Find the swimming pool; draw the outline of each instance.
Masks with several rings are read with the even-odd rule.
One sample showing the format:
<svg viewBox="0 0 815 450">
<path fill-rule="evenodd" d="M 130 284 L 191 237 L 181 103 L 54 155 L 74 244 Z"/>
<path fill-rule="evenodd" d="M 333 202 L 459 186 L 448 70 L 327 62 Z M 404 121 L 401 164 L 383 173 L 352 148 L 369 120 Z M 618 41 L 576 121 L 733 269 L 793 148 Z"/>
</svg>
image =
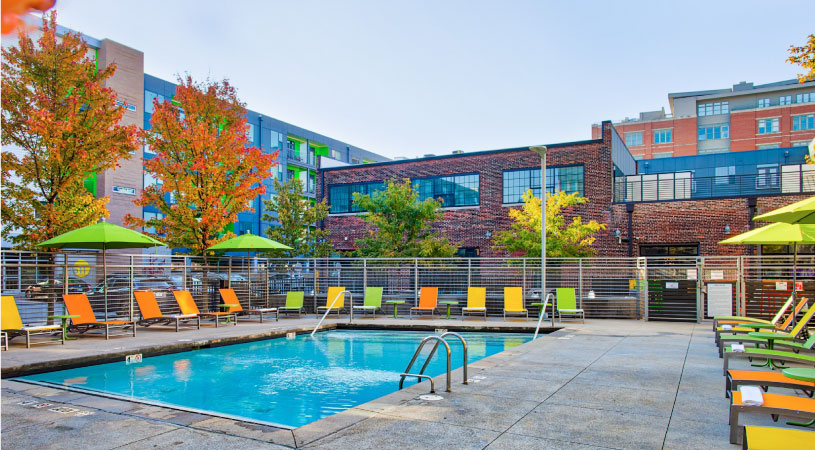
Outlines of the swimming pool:
<svg viewBox="0 0 815 450">
<path fill-rule="evenodd" d="M 305 334 L 290 340 L 279 338 L 145 358 L 142 363 L 127 365 L 124 361 L 34 375 L 22 378 L 122 396 L 138 401 L 152 402 L 291 427 L 299 427 L 398 390 L 399 375 L 405 368 L 421 339 L 432 333 L 427 332 L 335 330 L 316 334 L 313 339 Z M 531 334 L 461 333 L 467 341 L 470 363 L 531 340 Z M 446 355 L 439 351 L 425 373 L 435 376 L 445 372 Z M 454 338 L 448 339 L 452 352 L 452 367 L 457 368 L 462 365 L 461 343 Z M 420 357 L 415 367 L 420 368 L 424 358 Z M 427 344 L 424 351 L 425 355 L 432 346 Z M 406 385 L 414 383 L 408 378 Z"/>
</svg>

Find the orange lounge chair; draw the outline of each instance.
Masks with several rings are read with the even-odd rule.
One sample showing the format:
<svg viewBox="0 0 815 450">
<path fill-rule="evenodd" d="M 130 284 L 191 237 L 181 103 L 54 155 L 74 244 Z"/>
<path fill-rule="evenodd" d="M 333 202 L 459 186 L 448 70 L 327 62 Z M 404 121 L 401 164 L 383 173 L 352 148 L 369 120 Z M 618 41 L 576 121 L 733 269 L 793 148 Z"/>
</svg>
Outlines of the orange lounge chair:
<svg viewBox="0 0 815 450">
<path fill-rule="evenodd" d="M 233 324 L 237 326 L 237 317 L 236 313 L 228 312 L 213 312 L 201 313 L 196 305 L 190 292 L 185 290 L 179 291 L 172 291 L 179 305 L 182 314 L 187 315 L 195 315 L 203 317 L 209 317 L 214 318 L 216 328 L 219 326 L 220 318 L 225 317 L 228 319 L 234 320 Z"/>
<path fill-rule="evenodd" d="M 749 413 L 756 412 L 773 415 L 774 420 L 781 416 L 798 420 L 811 420 L 815 419 L 815 399 L 811 398 L 766 393 L 762 393 L 763 400 L 763 404 L 759 406 L 749 406 L 742 403 L 741 391 L 732 391 L 732 402 L 730 408 L 730 443 L 739 445 L 742 438 L 741 428 L 738 424 L 739 415 L 742 413 Z"/>
<path fill-rule="evenodd" d="M 165 316 L 161 311 L 153 292 L 146 290 L 133 291 L 142 317 L 137 323 L 146 327 L 158 323 L 162 323 L 168 325 L 174 322 L 176 333 L 180 328 L 180 322 L 193 320 L 197 321 L 197 329 L 200 329 L 200 316 L 191 314 L 185 314 Z"/>
<path fill-rule="evenodd" d="M 80 333 L 84 333 L 92 329 L 100 328 L 104 328 L 105 332 L 105 340 L 109 339 L 111 329 L 124 329 L 131 327 L 133 336 L 136 337 L 136 327 L 134 321 L 128 320 L 117 320 L 97 321 L 94 312 L 86 295 L 84 294 L 63 294 L 64 304 L 69 315 L 78 315 L 79 317 L 71 319 L 71 323 L 69 329 Z"/>
<path fill-rule="evenodd" d="M 760 386 L 766 392 L 769 387 L 775 387 L 789 389 L 802 390 L 811 398 L 815 389 L 815 382 L 810 382 L 802 381 L 787 377 L 783 373 L 776 371 L 750 370 L 729 370 L 726 377 L 725 396 L 729 398 L 732 391 L 738 390 L 739 386 L 748 385 Z"/>
<path fill-rule="evenodd" d="M 414 311 L 418 313 L 421 312 L 430 312 L 432 318 L 434 318 L 434 312 L 437 307 L 438 293 L 438 287 L 421 287 L 420 290 L 419 306 L 410 308 L 409 318 L 412 319 L 412 314 Z"/>
<path fill-rule="evenodd" d="M 245 315 L 255 314 L 259 315 L 261 324 L 263 321 L 263 315 L 274 313 L 277 322 L 279 318 L 278 308 L 253 308 L 245 310 L 242 307 L 233 289 L 227 288 L 222 289 L 218 289 L 224 304 L 228 304 L 239 305 L 235 306 L 229 307 L 228 312 L 237 314 L 242 313 Z"/>
</svg>

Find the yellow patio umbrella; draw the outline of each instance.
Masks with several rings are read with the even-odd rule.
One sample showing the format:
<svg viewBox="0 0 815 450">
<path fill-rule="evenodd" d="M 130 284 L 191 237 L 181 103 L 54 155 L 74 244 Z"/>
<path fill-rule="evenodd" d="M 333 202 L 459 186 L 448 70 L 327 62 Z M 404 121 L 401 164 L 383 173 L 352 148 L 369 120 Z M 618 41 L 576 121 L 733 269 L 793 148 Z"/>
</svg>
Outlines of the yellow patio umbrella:
<svg viewBox="0 0 815 450">
<path fill-rule="evenodd" d="M 815 197 L 809 198 L 754 217 L 754 221 L 776 222 L 810 224 L 815 224 Z"/>
</svg>

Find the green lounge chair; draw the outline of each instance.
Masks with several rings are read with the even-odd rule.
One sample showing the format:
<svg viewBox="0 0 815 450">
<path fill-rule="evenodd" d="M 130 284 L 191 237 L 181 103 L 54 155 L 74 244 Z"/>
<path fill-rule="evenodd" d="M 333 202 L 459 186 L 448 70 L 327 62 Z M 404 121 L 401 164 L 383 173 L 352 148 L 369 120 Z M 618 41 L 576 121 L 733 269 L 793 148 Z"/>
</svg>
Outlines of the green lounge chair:
<svg viewBox="0 0 815 450">
<path fill-rule="evenodd" d="M 285 306 L 278 308 L 280 314 L 298 314 L 298 318 L 300 318 L 302 314 L 303 309 L 304 295 L 304 291 L 289 291 L 287 293 Z"/>
<path fill-rule="evenodd" d="M 748 327 L 740 327 L 732 333 L 723 333 L 719 336 L 718 341 L 719 354 L 720 358 L 723 356 L 724 349 L 729 342 L 750 343 L 760 344 L 768 342 L 764 338 L 749 336 L 747 333 L 754 331 Z M 773 332 L 791 335 L 794 338 L 798 338 L 806 327 L 808 321 L 811 320 L 812 314 L 805 314 L 792 330 L 786 331 L 792 320 L 792 316 L 788 317 L 782 326 L 778 328 L 770 330 L 761 330 L 768 332 Z M 784 341 L 778 340 L 775 345 L 792 344 L 796 344 L 796 341 Z M 805 303 L 807 299 L 803 299 L 801 303 Z M 802 309 L 797 306 L 796 311 Z"/>
<path fill-rule="evenodd" d="M 585 314 L 583 309 L 577 308 L 576 301 L 575 289 L 571 288 L 556 288 L 556 303 L 559 320 L 562 322 L 564 314 L 569 315 L 579 316 L 584 324 L 585 322 Z"/>
<path fill-rule="evenodd" d="M 365 288 L 364 306 L 353 306 L 353 310 L 359 310 L 363 311 L 363 315 L 367 311 L 372 311 L 374 319 L 375 317 L 376 310 L 381 310 L 381 307 L 383 291 L 383 287 L 369 287 L 371 286 Z"/>
<path fill-rule="evenodd" d="M 713 330 L 715 331 L 720 325 L 725 323 L 730 324 L 744 323 L 748 322 L 761 323 L 768 323 L 777 324 L 793 303 L 794 297 L 791 295 L 775 315 L 772 320 L 759 319 L 746 316 L 715 316 L 713 319 Z"/>
<path fill-rule="evenodd" d="M 730 335 L 739 334 L 745 334 L 756 330 L 748 325 L 753 324 L 765 324 L 762 322 L 744 322 L 737 325 L 729 330 L 724 330 L 723 326 L 717 327 L 715 331 L 715 338 L 716 344 L 720 346 L 722 336 L 730 337 Z M 795 307 L 792 314 L 788 315 L 784 322 L 779 325 L 775 322 L 767 323 L 767 325 L 775 325 L 775 331 L 784 331 L 790 326 L 793 319 L 803 308 L 809 300 L 804 296 Z"/>
</svg>

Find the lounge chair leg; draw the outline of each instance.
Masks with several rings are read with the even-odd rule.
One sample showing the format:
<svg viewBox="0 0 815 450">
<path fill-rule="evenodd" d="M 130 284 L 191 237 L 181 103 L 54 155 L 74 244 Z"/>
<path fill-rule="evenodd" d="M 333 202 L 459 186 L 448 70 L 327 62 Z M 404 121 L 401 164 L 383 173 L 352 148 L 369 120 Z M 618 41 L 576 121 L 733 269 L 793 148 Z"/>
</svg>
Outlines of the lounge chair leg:
<svg viewBox="0 0 815 450">
<path fill-rule="evenodd" d="M 738 444 L 740 439 L 739 438 L 740 436 L 738 432 L 739 431 L 738 420 L 738 409 L 731 406 L 730 411 L 730 443 L 734 444 Z"/>
<path fill-rule="evenodd" d="M 30 332 L 28 331 L 26 331 L 26 348 L 30 348 Z"/>
<path fill-rule="evenodd" d="M 109 340 L 109 325 L 105 325 L 105 336 L 106 340 Z"/>
</svg>

